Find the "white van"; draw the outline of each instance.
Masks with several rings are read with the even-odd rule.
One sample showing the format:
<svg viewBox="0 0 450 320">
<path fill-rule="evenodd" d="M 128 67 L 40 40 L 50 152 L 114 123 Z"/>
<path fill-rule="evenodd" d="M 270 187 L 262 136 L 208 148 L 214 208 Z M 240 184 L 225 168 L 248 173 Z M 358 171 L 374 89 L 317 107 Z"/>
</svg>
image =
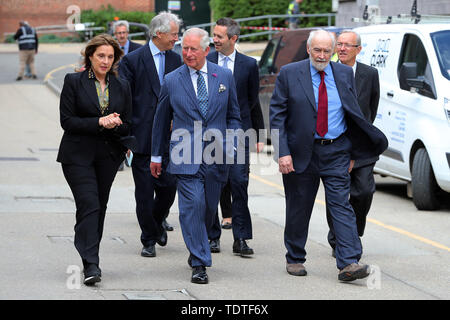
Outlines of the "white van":
<svg viewBox="0 0 450 320">
<path fill-rule="evenodd" d="M 362 50 L 358 57 L 359 61 L 377 68 L 380 76 L 380 99 L 377 117 L 374 124 L 386 134 L 390 145 L 376 164 L 374 171 L 380 174 L 394 177 L 408 181 L 414 203 L 419 210 L 434 210 L 439 208 L 441 197 L 449 197 L 450 187 L 450 24 L 388 24 L 354 28 L 360 34 L 362 42 Z"/>
</svg>

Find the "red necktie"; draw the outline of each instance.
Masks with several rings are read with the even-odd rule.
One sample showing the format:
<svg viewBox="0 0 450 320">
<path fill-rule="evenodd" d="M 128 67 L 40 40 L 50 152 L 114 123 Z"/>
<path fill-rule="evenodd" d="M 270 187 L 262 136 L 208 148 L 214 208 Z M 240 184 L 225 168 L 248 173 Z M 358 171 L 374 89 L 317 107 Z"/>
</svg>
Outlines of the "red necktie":
<svg viewBox="0 0 450 320">
<path fill-rule="evenodd" d="M 318 134 L 323 138 L 328 131 L 328 102 L 326 86 L 324 80 L 325 75 L 324 71 L 318 71 L 321 77 L 321 81 L 319 86 L 318 101 L 318 106 L 317 119 L 316 130 Z"/>
</svg>

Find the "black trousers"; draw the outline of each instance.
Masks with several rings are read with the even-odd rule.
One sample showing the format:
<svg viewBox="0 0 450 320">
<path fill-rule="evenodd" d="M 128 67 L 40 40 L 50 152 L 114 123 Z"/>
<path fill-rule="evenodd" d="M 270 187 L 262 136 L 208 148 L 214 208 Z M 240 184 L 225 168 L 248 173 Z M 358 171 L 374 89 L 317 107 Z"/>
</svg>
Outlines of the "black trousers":
<svg viewBox="0 0 450 320">
<path fill-rule="evenodd" d="M 351 180 L 350 193 L 350 197 L 349 201 L 356 215 L 356 222 L 358 234 L 361 238 L 363 236 L 366 224 L 366 218 L 370 209 L 374 193 L 376 188 L 373 173 L 374 164 L 369 164 L 369 165 L 357 168 L 354 168 L 350 174 Z M 334 250 L 336 241 L 331 216 L 327 206 L 327 221 L 329 226 L 328 241 L 331 246 Z"/>
<path fill-rule="evenodd" d="M 155 245 L 156 241 L 160 238 L 163 231 L 162 222 L 167 216 L 175 198 L 176 190 L 176 181 L 175 177 L 164 170 L 158 180 L 152 176 L 150 170 L 150 155 L 133 153 L 132 170 L 135 186 L 136 214 L 141 230 L 141 243 L 146 247 L 151 245 Z"/>
<path fill-rule="evenodd" d="M 74 244 L 82 259 L 84 267 L 88 263 L 99 264 L 99 252 L 100 242 L 102 238 L 105 216 L 111 187 L 120 164 L 123 160 L 123 156 L 115 158 L 111 156 L 110 151 L 104 141 L 99 141 L 97 145 L 95 159 L 91 165 L 85 166 L 70 164 L 62 164 L 62 169 L 65 177 L 73 194 L 76 206 L 76 223 L 74 228 L 75 232 Z"/>
</svg>

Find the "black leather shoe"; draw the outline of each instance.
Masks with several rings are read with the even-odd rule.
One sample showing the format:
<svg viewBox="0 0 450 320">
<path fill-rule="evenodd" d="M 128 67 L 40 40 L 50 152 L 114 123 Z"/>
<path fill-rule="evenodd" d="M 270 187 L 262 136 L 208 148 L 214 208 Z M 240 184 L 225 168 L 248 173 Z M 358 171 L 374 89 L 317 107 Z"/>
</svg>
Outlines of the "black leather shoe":
<svg viewBox="0 0 450 320">
<path fill-rule="evenodd" d="M 190 254 L 188 258 L 187 262 L 190 268 L 191 267 L 192 268 L 193 267 L 192 264 L 192 254 Z"/>
<path fill-rule="evenodd" d="M 220 239 L 214 239 L 216 240 L 211 240 L 209 241 L 210 249 L 211 253 L 219 253 L 220 251 Z"/>
<path fill-rule="evenodd" d="M 145 247 L 142 248 L 141 255 L 143 257 L 156 257 L 156 253 L 154 244 L 149 246 Z"/>
<path fill-rule="evenodd" d="M 193 268 L 191 280 L 192 283 L 201 284 L 207 284 L 208 282 L 208 277 L 206 272 L 206 268 L 203 266 L 197 266 Z"/>
<path fill-rule="evenodd" d="M 101 271 L 97 264 L 88 264 L 84 270 L 84 278 L 85 276 L 84 283 L 85 285 L 89 286 L 96 285 L 94 284 L 101 281 Z"/>
<path fill-rule="evenodd" d="M 162 246 L 166 246 L 167 244 L 168 237 L 167 234 L 166 230 L 163 229 L 163 232 L 159 240 L 157 240 L 158 245 Z"/>
<path fill-rule="evenodd" d="M 170 225 L 166 220 L 165 218 L 162 223 L 162 227 L 167 231 L 172 231 L 174 230 L 173 226 Z"/>
<path fill-rule="evenodd" d="M 233 247 L 233 253 L 239 254 L 242 256 L 254 255 L 254 250 L 249 247 L 248 246 L 245 240 L 246 239 L 236 239 L 238 240 L 234 240 Z"/>
</svg>

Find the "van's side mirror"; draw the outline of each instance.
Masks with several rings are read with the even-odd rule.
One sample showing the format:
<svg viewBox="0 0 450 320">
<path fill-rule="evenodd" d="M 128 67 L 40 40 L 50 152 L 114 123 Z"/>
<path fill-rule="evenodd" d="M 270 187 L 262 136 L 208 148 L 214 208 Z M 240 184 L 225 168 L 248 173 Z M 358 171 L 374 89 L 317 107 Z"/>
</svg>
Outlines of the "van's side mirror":
<svg viewBox="0 0 450 320">
<path fill-rule="evenodd" d="M 415 62 L 404 62 L 401 67 L 400 69 L 399 76 L 400 88 L 404 90 L 409 90 L 413 86 L 408 83 L 408 79 L 416 79 L 417 77 L 417 63 Z"/>
</svg>

